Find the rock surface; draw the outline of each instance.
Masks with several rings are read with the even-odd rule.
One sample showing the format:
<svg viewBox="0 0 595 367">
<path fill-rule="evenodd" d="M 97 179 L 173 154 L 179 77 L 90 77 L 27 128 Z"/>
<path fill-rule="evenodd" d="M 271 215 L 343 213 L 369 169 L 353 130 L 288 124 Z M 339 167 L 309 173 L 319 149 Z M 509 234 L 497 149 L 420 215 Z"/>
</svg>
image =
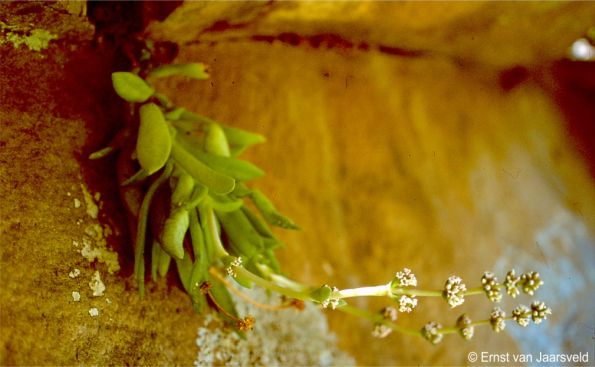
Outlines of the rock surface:
<svg viewBox="0 0 595 367">
<path fill-rule="evenodd" d="M 551 351 L 584 352 L 590 336 L 593 284 L 595 193 L 591 177 L 565 128 L 565 115 L 550 93 L 557 85 L 550 65 L 565 56 L 571 42 L 585 33 L 595 17 L 594 7 L 579 3 L 429 3 L 421 4 L 399 3 L 188 3 L 181 6 L 165 21 L 150 26 L 149 37 L 180 43 L 179 61 L 201 61 L 210 65 L 212 79 L 199 83 L 176 79 L 157 85 L 177 103 L 227 123 L 264 134 L 269 140 L 246 155 L 268 173 L 257 185 L 303 228 L 300 232 L 278 232 L 288 245 L 279 254 L 286 273 L 303 282 L 343 287 L 385 283 L 402 267 L 413 268 L 422 287 L 440 289 L 448 276 L 458 274 L 471 286 L 477 284 L 484 270 L 540 270 L 546 283 L 541 299 L 554 306 L 554 317 L 537 327 L 497 334 L 483 327 L 469 343 L 451 335 L 437 348 L 416 337 L 394 335 L 382 340 L 372 339 L 370 323 L 329 311 L 331 329 L 339 335 L 339 345 L 364 365 L 465 364 L 468 351 L 534 353 Z M 42 52 L 1 44 L 0 213 L 0 364 L 191 364 L 196 357 L 195 337 L 201 319 L 194 315 L 186 297 L 172 280 L 150 288 L 146 300 L 139 300 L 129 278 L 132 257 L 114 184 L 113 160 L 88 162 L 85 155 L 109 141 L 121 112 L 110 90 L 109 76 L 113 55 L 91 47 L 92 27 L 74 11 L 42 9 L 43 27 L 59 37 Z M 117 251 L 122 271 L 110 276 L 107 265 L 96 262 L 90 265 L 77 251 L 86 235 L 95 244 L 100 241 L 84 231 L 98 222 L 86 214 L 81 183 L 93 194 L 101 192 L 99 223 L 109 226 L 108 246 Z M 450 326 L 464 310 L 474 319 L 486 319 L 492 304 L 478 296 L 452 312 L 441 300 L 424 300 L 412 315 L 400 315 L 399 323 L 418 328 L 432 319 Z M 1 17 L 22 25 L 31 23 L 34 12 L 18 15 L 3 3 Z M 88 284 L 97 269 L 106 287 L 104 296 L 94 298 Z M 386 303 L 372 298 L 357 304 L 375 310 Z M 576 326 L 575 333 L 562 331 L 569 322 Z M 82 271 L 77 278 L 68 277 L 75 267 Z M 72 291 L 80 291 L 80 302 L 72 300 Z M 562 300 L 553 290 L 567 290 Z M 92 308 L 99 309 L 96 318 L 89 315 Z M 74 198 L 84 204 L 75 209 Z M 518 302 L 506 302 L 507 310 Z"/>
</svg>

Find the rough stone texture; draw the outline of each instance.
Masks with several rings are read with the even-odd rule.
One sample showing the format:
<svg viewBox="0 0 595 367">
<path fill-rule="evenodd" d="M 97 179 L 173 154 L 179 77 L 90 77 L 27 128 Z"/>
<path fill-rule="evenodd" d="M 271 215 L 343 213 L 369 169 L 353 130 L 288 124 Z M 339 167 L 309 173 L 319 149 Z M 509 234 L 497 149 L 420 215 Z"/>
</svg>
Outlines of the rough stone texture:
<svg viewBox="0 0 595 367">
<path fill-rule="evenodd" d="M 116 214 L 121 209 L 115 196 L 113 161 L 88 163 L 86 156 L 90 150 L 110 139 L 120 109 L 112 93 L 109 79 L 112 55 L 91 47 L 92 28 L 83 17 L 43 7 L 41 17 L 50 33 L 60 34 L 59 27 L 70 27 L 78 36 L 52 42 L 47 50 L 36 54 L 23 47 L 15 49 L 9 44 L 0 47 L 0 197 L 0 365 L 62 365 L 91 364 L 106 365 L 191 364 L 196 354 L 194 341 L 199 321 L 180 288 L 161 285 L 142 302 L 128 280 L 130 273 L 130 246 L 122 230 L 121 217 Z M 100 220 L 115 232 L 109 239 L 111 246 L 119 250 L 123 271 L 110 276 L 104 264 L 89 264 L 77 251 L 82 247 L 86 227 L 98 223 L 86 214 L 81 184 L 88 185 L 92 193 L 101 192 L 103 202 Z M 88 284 L 97 268 L 107 288 L 103 297 L 93 297 Z M 12 15 L 11 21 L 27 25 L 30 20 L 18 18 L 2 4 L 2 10 Z M 72 280 L 68 274 L 77 267 L 82 273 Z M 93 307 L 99 308 L 99 316 L 91 317 L 88 311 Z M 81 302 L 73 302 L 72 291 L 80 292 Z M 75 208 L 74 197 L 82 202 L 81 208 Z"/>
<path fill-rule="evenodd" d="M 414 269 L 422 286 L 439 289 L 450 274 L 458 274 L 471 286 L 478 283 L 482 271 L 539 268 L 549 288 L 565 294 L 545 290 L 541 299 L 555 305 L 553 318 L 540 326 L 508 334 L 478 328 L 475 339 L 467 343 L 453 335 L 437 348 L 418 338 L 396 335 L 379 341 L 370 337 L 370 323 L 330 311 L 331 329 L 339 334 L 340 345 L 363 365 L 465 364 L 468 351 L 535 353 L 551 351 L 585 351 L 591 332 L 594 245 L 595 196 L 592 180 L 564 128 L 563 116 L 545 88 L 551 81 L 549 63 L 565 56 L 569 44 L 587 30 L 595 11 L 589 4 L 571 3 L 425 3 L 264 4 L 250 3 L 187 3 L 149 33 L 155 38 L 181 42 L 180 61 L 203 61 L 211 66 L 212 80 L 200 83 L 176 79 L 157 85 L 177 103 L 227 123 L 266 134 L 269 143 L 256 147 L 246 155 L 269 173 L 255 185 L 270 195 L 278 207 L 299 223 L 302 232 L 278 232 L 288 246 L 279 252 L 283 268 L 296 279 L 315 284 L 330 282 L 340 287 L 383 283 L 404 266 Z M 123 229 L 113 182 L 113 161 L 87 163 L 84 155 L 108 141 L 120 111 L 109 89 L 110 55 L 100 53 L 85 42 L 91 36 L 87 22 L 66 11 L 57 13 L 47 29 L 63 36 L 53 27 L 70 25 L 80 35 L 58 39 L 42 54 L 1 45 L 0 216 L 0 364 L 191 364 L 196 355 L 194 341 L 199 320 L 174 281 L 150 289 L 146 300 L 139 300 L 129 280 L 131 255 Z M 81 183 L 102 194 L 101 220 L 115 229 L 109 244 L 118 251 L 123 268 L 119 275 L 107 275 L 104 265 L 88 265 L 71 244 L 92 221 L 73 207 L 73 196 L 82 200 Z M 418 328 L 430 319 L 452 324 L 463 310 L 476 320 L 487 317 L 492 304 L 479 297 L 452 311 L 441 300 L 424 300 L 413 315 L 401 315 L 399 323 Z M 107 288 L 105 298 L 91 299 L 87 283 L 97 268 Z M 510 84 L 502 83 L 502 74 L 518 64 L 524 72 Z M 357 305 L 378 309 L 386 302 L 377 299 L 359 301 Z M 76 280 L 67 276 L 75 266 L 83 272 Z M 98 318 L 89 317 L 89 307 L 101 308 Z M 71 291 L 81 291 L 81 302 L 72 302 Z M 565 332 L 569 322 L 577 328 Z"/>
</svg>

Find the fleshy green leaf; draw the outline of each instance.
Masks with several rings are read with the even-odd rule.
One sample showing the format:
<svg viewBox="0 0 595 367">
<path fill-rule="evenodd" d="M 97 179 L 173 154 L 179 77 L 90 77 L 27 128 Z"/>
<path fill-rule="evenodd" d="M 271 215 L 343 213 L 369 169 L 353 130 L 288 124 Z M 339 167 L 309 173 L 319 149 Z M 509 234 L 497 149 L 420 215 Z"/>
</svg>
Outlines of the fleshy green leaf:
<svg viewBox="0 0 595 367">
<path fill-rule="evenodd" d="M 232 191 L 235 185 L 235 180 L 228 176 L 220 173 L 212 169 L 194 157 L 180 145 L 176 143 L 173 144 L 172 151 L 172 155 L 175 161 L 183 168 L 198 182 L 204 185 L 213 192 L 219 194 L 226 194 Z"/>
<path fill-rule="evenodd" d="M 195 186 L 190 198 L 187 203 L 183 205 L 185 209 L 189 210 L 194 208 L 200 204 L 206 197 L 208 193 L 208 189 L 203 185 L 196 183 L 195 182 Z"/>
<path fill-rule="evenodd" d="M 170 121 L 175 121 L 180 120 L 181 117 L 184 112 L 186 112 L 186 109 L 182 108 L 176 108 L 174 109 L 165 113 L 165 118 Z"/>
<path fill-rule="evenodd" d="M 317 302 L 322 303 L 328 300 L 332 293 L 332 289 L 327 285 L 323 285 L 323 286 L 311 292 L 310 295 L 311 299 Z"/>
<path fill-rule="evenodd" d="M 172 170 L 172 165 L 168 163 L 159 178 L 152 183 L 144 197 L 139 211 L 137 227 L 137 234 L 135 244 L 135 259 L 134 272 L 138 287 L 140 296 L 144 297 L 144 276 L 145 272 L 144 253 L 146 238 L 147 223 L 148 219 L 148 214 L 153 197 L 156 191 L 171 174 Z"/>
<path fill-rule="evenodd" d="M 150 175 L 162 168 L 169 158 L 172 147 L 172 140 L 168 126 L 159 107 L 151 102 L 142 106 L 139 111 L 140 117 L 140 123 L 136 148 L 137 156 L 139 162 L 142 168 Z"/>
<path fill-rule="evenodd" d="M 261 236 L 269 238 L 275 238 L 274 235 L 267 225 L 260 220 L 260 218 L 247 208 L 243 206 L 242 211 L 246 217 L 250 222 L 254 228 Z"/>
<path fill-rule="evenodd" d="M 170 264 L 172 259 L 170 255 L 168 254 L 161 248 L 161 253 L 159 259 L 158 269 L 158 273 L 160 277 L 165 277 L 169 269 Z"/>
<path fill-rule="evenodd" d="M 189 212 L 182 208 L 173 211 L 165 222 L 162 232 L 160 236 L 160 241 L 163 246 L 163 250 L 171 256 L 177 259 L 181 259 L 184 255 L 184 238 L 189 226 Z"/>
<path fill-rule="evenodd" d="M 157 281 L 157 273 L 158 271 L 160 258 L 162 251 L 158 242 L 157 241 L 153 241 L 152 245 L 151 262 L 151 277 L 153 281 Z"/>
<path fill-rule="evenodd" d="M 252 226 L 248 219 L 244 215 L 241 211 L 236 211 L 227 213 L 217 211 L 216 214 L 225 232 L 238 253 L 236 255 L 241 255 L 250 258 L 261 252 L 263 249 L 263 244 L 262 239 Z"/>
<path fill-rule="evenodd" d="M 228 144 L 226 136 L 222 128 L 219 124 L 215 123 L 211 123 L 206 126 L 205 130 L 204 149 L 206 152 L 216 156 L 226 157 L 230 156 L 229 144 Z"/>
<path fill-rule="evenodd" d="M 246 185 L 241 182 L 237 182 L 235 187 L 232 193 L 232 195 L 238 198 L 242 198 L 247 196 L 251 194 L 253 192 Z"/>
<path fill-rule="evenodd" d="M 272 225 L 287 229 L 292 229 L 296 230 L 300 228 L 292 221 L 292 220 L 285 216 L 279 213 L 271 202 L 263 193 L 258 190 L 254 189 L 251 196 L 252 200 L 257 208 L 261 213 L 267 222 Z"/>
<path fill-rule="evenodd" d="M 210 292 L 219 307 L 220 307 L 230 314 L 237 318 L 238 318 L 238 314 L 236 310 L 230 294 L 225 286 L 221 283 L 211 278 L 210 284 L 212 285 Z M 233 320 L 226 315 L 224 313 L 220 312 L 221 315 L 225 320 L 233 322 Z"/>
<path fill-rule="evenodd" d="M 89 157 L 90 160 L 94 160 L 102 158 L 110 154 L 114 151 L 114 147 L 112 146 L 108 146 L 106 147 L 101 149 L 90 154 Z"/>
<path fill-rule="evenodd" d="M 231 149 L 231 155 L 235 157 L 240 155 L 249 147 L 253 145 L 266 142 L 266 138 L 264 136 L 254 133 L 249 132 L 238 128 L 222 125 L 224 131 Z"/>
<path fill-rule="evenodd" d="M 115 91 L 120 97 L 129 102 L 145 102 L 154 93 L 154 89 L 141 78 L 137 75 L 130 72 L 114 72 L 112 75 L 112 83 Z"/>
<path fill-rule="evenodd" d="M 182 146 L 185 149 L 209 167 L 216 171 L 240 181 L 249 181 L 263 176 L 265 172 L 256 166 L 246 161 L 235 158 L 226 157 L 207 153 L 202 150 L 196 137 L 186 136 L 180 136 L 177 140 Z"/>
<path fill-rule="evenodd" d="M 243 201 L 238 199 L 239 200 L 229 200 L 221 201 L 217 200 L 210 196 L 206 197 L 210 206 L 211 205 L 215 211 L 222 212 L 231 212 L 239 210 L 243 205 Z"/>
<path fill-rule="evenodd" d="M 190 212 L 190 233 L 195 262 L 194 262 L 190 279 L 189 294 L 192 300 L 195 310 L 200 313 L 203 312 L 206 305 L 206 300 L 200 289 L 200 287 L 207 278 L 207 275 L 209 263 L 206 247 L 204 235 L 198 219 L 196 209 L 192 209 Z"/>
<path fill-rule="evenodd" d="M 224 174 L 234 178 L 239 181 L 249 181 L 264 176 L 264 171 L 252 164 L 246 161 L 234 158 L 230 158 L 221 156 L 218 156 L 206 153 L 197 154 L 197 158 L 204 162 L 208 166 Z"/>
<path fill-rule="evenodd" d="M 157 280 L 157 274 L 162 277 L 166 276 L 171 260 L 171 256 L 164 251 L 158 241 L 154 240 L 152 245 L 151 266 L 151 276 L 154 282 Z"/>
<path fill-rule="evenodd" d="M 142 168 L 138 171 L 132 176 L 127 179 L 121 183 L 121 186 L 127 186 L 141 181 L 147 178 L 150 175 Z"/>
<path fill-rule="evenodd" d="M 199 63 L 190 63 L 188 64 L 178 64 L 164 65 L 157 68 L 150 72 L 150 76 L 159 78 L 163 77 L 176 76 L 184 76 L 200 80 L 205 80 L 210 76 L 206 71 L 206 65 Z"/>
<path fill-rule="evenodd" d="M 182 259 L 176 259 L 176 263 L 179 277 L 186 292 L 188 292 L 190 288 L 190 282 L 193 265 L 188 253 L 184 251 Z"/>
<path fill-rule="evenodd" d="M 177 181 L 176 185 L 171 197 L 171 204 L 176 206 L 180 206 L 189 200 L 194 188 L 194 179 L 189 175 L 183 172 L 179 177 Z"/>
</svg>

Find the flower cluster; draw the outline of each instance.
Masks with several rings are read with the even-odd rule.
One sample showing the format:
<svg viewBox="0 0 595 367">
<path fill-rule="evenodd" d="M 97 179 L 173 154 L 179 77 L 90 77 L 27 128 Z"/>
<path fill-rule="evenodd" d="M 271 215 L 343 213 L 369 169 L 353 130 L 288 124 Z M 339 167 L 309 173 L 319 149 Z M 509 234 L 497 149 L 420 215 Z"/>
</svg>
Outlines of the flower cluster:
<svg viewBox="0 0 595 367">
<path fill-rule="evenodd" d="M 332 295 L 339 291 L 339 289 L 338 288 L 333 286 L 331 289 L 331 296 L 330 296 L 322 302 L 322 307 L 325 308 L 330 308 L 333 310 L 337 308 L 340 302 L 340 299 Z"/>
<path fill-rule="evenodd" d="M 384 308 L 380 312 L 383 318 L 384 319 L 393 322 L 397 320 L 398 314 L 397 310 L 393 307 L 392 306 L 388 306 Z"/>
<path fill-rule="evenodd" d="M 240 257 L 236 257 L 230 264 L 226 269 L 226 273 L 231 277 L 236 277 L 237 275 L 235 271 L 235 267 L 238 267 L 242 265 L 242 260 Z"/>
<path fill-rule="evenodd" d="M 372 336 L 378 338 L 384 338 L 392 332 L 392 328 L 388 326 L 382 322 L 376 322 L 372 332 Z M 394 307 L 389 306 L 384 308 L 379 312 L 382 317 L 383 321 L 388 321 L 393 322 L 397 320 L 398 312 Z"/>
<path fill-rule="evenodd" d="M 442 326 L 440 323 L 434 322 L 433 321 L 427 323 L 421 330 L 421 335 L 427 340 L 433 344 L 437 344 L 441 342 L 443 338 L 443 333 L 441 332 Z"/>
<path fill-rule="evenodd" d="M 373 328 L 372 335 L 373 337 L 381 339 L 386 337 L 392 333 L 392 328 L 382 323 L 376 323 Z"/>
<path fill-rule="evenodd" d="M 401 295 L 398 300 L 399 306 L 399 312 L 404 313 L 408 313 L 412 312 L 415 307 L 417 306 L 418 302 L 418 301 L 415 296 Z"/>
<path fill-rule="evenodd" d="M 395 288 L 416 287 L 417 285 L 417 280 L 415 276 L 410 269 L 404 268 L 403 270 L 396 273 L 394 278 L 391 283 L 391 287 Z"/>
<path fill-rule="evenodd" d="M 532 314 L 530 309 L 527 306 L 523 305 L 519 305 L 519 306 L 515 308 L 512 312 L 512 316 L 513 318 L 520 326 L 525 327 L 530 323 Z"/>
<path fill-rule="evenodd" d="M 464 303 L 464 296 L 467 289 L 461 278 L 457 276 L 450 276 L 446 282 L 443 292 L 443 296 L 447 301 L 451 308 L 456 307 Z"/>
<path fill-rule="evenodd" d="M 486 295 L 490 301 L 495 302 L 500 302 L 502 298 L 502 295 L 500 291 L 501 286 L 499 285 L 497 277 L 493 273 L 489 272 L 485 272 L 482 277 L 481 280 L 482 287 Z"/>
<path fill-rule="evenodd" d="M 473 337 L 474 333 L 474 327 L 470 324 L 472 323 L 470 318 L 465 314 L 463 314 L 457 319 L 456 326 L 458 329 L 459 333 L 465 340 L 469 340 Z"/>
<path fill-rule="evenodd" d="M 551 310 L 550 308 L 546 306 L 544 302 L 536 301 L 534 301 L 531 305 L 531 317 L 534 323 L 536 324 L 540 324 L 543 320 L 547 319 L 547 315 L 551 315 Z"/>
<path fill-rule="evenodd" d="M 534 271 L 529 272 L 525 273 L 520 276 L 516 276 L 514 269 L 506 273 L 506 278 L 504 284 L 507 294 L 514 298 L 520 294 L 519 288 L 525 293 L 532 296 L 544 282 L 541 279 L 540 274 Z"/>
<path fill-rule="evenodd" d="M 531 295 L 534 295 L 534 293 L 543 283 L 540 277 L 539 273 L 533 271 L 533 272 L 526 273 L 522 275 L 520 281 L 520 285 L 524 293 Z"/>
<path fill-rule="evenodd" d="M 504 282 L 504 285 L 506 289 L 507 294 L 513 298 L 517 298 L 515 297 L 520 293 L 517 286 L 520 279 L 521 278 L 517 277 L 514 269 L 511 270 L 506 273 L 506 278 Z"/>
<path fill-rule="evenodd" d="M 490 315 L 490 324 L 495 332 L 499 332 L 504 330 L 506 326 L 505 321 L 506 315 L 504 311 L 498 307 L 494 308 Z"/>
</svg>

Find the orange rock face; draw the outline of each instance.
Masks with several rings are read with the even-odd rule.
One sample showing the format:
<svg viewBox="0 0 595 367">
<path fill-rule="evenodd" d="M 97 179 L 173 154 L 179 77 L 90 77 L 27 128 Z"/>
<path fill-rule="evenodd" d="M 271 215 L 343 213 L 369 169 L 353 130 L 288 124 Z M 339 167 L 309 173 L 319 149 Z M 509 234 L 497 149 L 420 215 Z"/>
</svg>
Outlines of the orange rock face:
<svg viewBox="0 0 595 367">
<path fill-rule="evenodd" d="M 500 334 L 478 327 L 471 342 L 452 335 L 435 347 L 420 338 L 395 334 L 381 340 L 372 338 L 370 323 L 336 312 L 328 312 L 331 328 L 339 337 L 339 345 L 362 365 L 466 364 L 469 352 L 533 354 L 588 351 L 591 332 L 580 324 L 592 324 L 595 197 L 592 178 L 568 130 L 568 114 L 557 98 L 569 85 L 560 84 L 551 65 L 565 57 L 572 42 L 586 33 L 595 15 L 591 6 L 575 3 L 452 3 L 307 3 L 189 3 L 182 5 L 164 21 L 150 25 L 149 37 L 180 43 L 179 62 L 201 61 L 210 66 L 211 79 L 200 83 L 177 78 L 156 84 L 157 89 L 169 95 L 175 103 L 218 120 L 265 135 L 269 142 L 254 148 L 245 156 L 268 173 L 255 184 L 300 225 L 301 232 L 276 232 L 288 245 L 280 251 L 280 261 L 287 274 L 303 282 L 348 287 L 386 283 L 403 266 L 415 270 L 421 288 L 441 289 L 449 275 L 460 275 L 469 287 L 477 286 L 484 271 L 494 271 L 502 278 L 509 268 L 540 271 L 545 284 L 535 297 L 551 305 L 555 314 L 539 326 L 523 329 L 512 323 Z M 123 222 L 109 162 L 88 166 L 83 156 L 110 139 L 110 122 L 120 111 L 106 109 L 110 68 L 91 67 L 92 48 L 70 50 L 66 43 L 51 45 L 37 68 L 30 53 L 3 45 L 2 88 L 1 169 L 1 318 L 2 364 L 75 363 L 191 364 L 196 354 L 194 339 L 199 321 L 176 284 L 155 286 L 144 301 L 138 300 L 128 277 L 132 259 L 126 235 L 114 231 L 110 244 L 117 250 L 123 270 L 119 276 L 107 275 L 107 268 L 98 264 L 110 303 L 92 297 L 87 285 L 94 271 L 72 246 L 73 239 L 82 241 L 87 223 L 77 226 L 77 219 L 86 215 L 75 210 L 67 191 L 81 200 L 80 181 L 102 194 L 101 223 Z M 475 320 L 488 318 L 493 305 L 483 297 L 472 297 L 453 311 L 440 299 L 424 299 L 413 313 L 399 315 L 398 323 L 417 328 L 432 320 L 451 326 L 463 311 Z M 363 299 L 355 304 L 375 310 L 387 304 L 384 299 Z M 529 304 L 532 298 L 505 299 L 503 306 L 508 312 L 519 303 Z M 72 280 L 67 275 L 77 266 L 84 276 Z M 98 317 L 89 317 L 90 307 L 100 308 Z M 71 292 L 80 291 L 80 302 L 72 302 Z M 594 117 L 574 114 L 574 122 Z"/>
</svg>

